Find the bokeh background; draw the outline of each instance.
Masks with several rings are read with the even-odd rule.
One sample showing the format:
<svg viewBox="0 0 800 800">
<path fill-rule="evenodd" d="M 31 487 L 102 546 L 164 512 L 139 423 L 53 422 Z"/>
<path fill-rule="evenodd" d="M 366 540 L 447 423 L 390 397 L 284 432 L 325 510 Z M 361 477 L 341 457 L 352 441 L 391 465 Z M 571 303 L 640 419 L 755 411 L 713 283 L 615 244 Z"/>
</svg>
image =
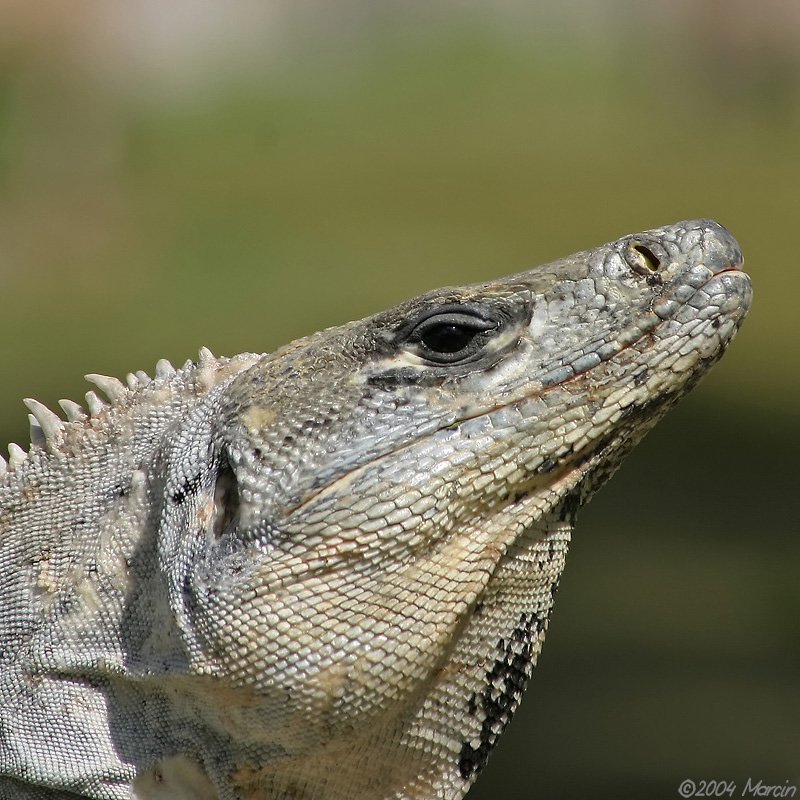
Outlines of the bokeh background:
<svg viewBox="0 0 800 800">
<path fill-rule="evenodd" d="M 546 645 L 524 704 L 469 798 L 673 798 L 685 778 L 745 782 L 800 786 L 800 543 L 798 539 L 800 154 L 800 4 L 793 0 L 538 0 L 534 3 L 479 0 L 270 0 L 224 3 L 207 0 L 1 0 L 0 5 L 0 296 L 2 300 L 0 439 L 28 443 L 22 397 L 81 398 L 85 371 L 122 375 L 166 357 L 181 363 L 206 344 L 219 354 L 268 350 L 302 334 L 376 311 L 431 287 L 496 277 L 648 227 L 697 216 L 718 218 L 738 236 L 755 283 L 755 307 L 728 355 L 696 391 L 662 422 L 581 517 Z"/>
</svg>

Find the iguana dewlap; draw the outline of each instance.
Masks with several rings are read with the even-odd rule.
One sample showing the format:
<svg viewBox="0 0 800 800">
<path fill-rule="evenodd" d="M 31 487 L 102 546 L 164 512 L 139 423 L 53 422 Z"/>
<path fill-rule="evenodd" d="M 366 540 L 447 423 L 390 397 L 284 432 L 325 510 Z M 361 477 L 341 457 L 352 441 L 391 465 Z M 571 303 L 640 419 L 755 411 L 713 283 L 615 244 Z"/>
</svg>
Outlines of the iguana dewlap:
<svg viewBox="0 0 800 800">
<path fill-rule="evenodd" d="M 216 359 L 207 351 L 178 370 L 160 361 L 153 379 L 138 371 L 126 381 L 90 375 L 108 399 L 87 394 L 87 412 L 64 400 L 65 421 L 32 400 L 32 445 L 27 453 L 14 445 L 0 475 L 0 800 L 123 800 L 359 800 L 461 798 L 466 793 L 518 704 L 543 640 L 576 511 L 612 473 L 632 446 L 720 357 L 748 310 L 751 294 L 738 246 L 724 228 L 706 219 L 645 232 L 497 281 L 429 292 L 386 312 L 303 338 L 271 354 Z"/>
</svg>

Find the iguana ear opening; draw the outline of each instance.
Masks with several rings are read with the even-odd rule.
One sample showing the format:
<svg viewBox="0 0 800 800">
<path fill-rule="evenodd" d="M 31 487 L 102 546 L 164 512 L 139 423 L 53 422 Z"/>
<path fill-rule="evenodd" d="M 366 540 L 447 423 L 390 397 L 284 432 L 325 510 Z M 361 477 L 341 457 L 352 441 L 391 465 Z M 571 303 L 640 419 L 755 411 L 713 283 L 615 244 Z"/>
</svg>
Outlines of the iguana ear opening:
<svg viewBox="0 0 800 800">
<path fill-rule="evenodd" d="M 238 482 L 228 459 L 224 455 L 221 459 L 214 488 L 214 517 L 212 527 L 213 534 L 218 539 L 230 531 L 237 523 L 240 504 Z"/>
</svg>

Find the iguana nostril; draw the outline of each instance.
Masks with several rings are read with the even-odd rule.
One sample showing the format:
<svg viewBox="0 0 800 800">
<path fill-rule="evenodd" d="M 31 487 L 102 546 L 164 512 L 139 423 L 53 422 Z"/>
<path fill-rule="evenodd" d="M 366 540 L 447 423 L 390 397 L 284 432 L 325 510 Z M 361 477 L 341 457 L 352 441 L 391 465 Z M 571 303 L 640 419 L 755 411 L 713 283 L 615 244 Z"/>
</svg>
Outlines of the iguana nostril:
<svg viewBox="0 0 800 800">
<path fill-rule="evenodd" d="M 633 269 L 641 274 L 646 274 L 659 271 L 662 264 L 660 259 L 655 255 L 651 249 L 642 244 L 634 244 L 631 249 L 631 254 L 630 263 Z"/>
</svg>

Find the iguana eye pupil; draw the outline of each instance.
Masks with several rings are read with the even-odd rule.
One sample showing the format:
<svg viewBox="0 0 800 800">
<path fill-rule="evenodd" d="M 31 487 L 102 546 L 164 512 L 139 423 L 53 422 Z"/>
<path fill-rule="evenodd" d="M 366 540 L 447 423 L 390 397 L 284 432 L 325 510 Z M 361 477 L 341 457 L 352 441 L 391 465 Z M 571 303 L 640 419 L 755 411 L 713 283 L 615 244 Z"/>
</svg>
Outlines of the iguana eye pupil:
<svg viewBox="0 0 800 800">
<path fill-rule="evenodd" d="M 440 353 L 451 354 L 463 350 L 472 340 L 478 331 L 455 324 L 445 323 L 431 326 L 422 334 L 421 341 L 429 350 Z"/>
</svg>

